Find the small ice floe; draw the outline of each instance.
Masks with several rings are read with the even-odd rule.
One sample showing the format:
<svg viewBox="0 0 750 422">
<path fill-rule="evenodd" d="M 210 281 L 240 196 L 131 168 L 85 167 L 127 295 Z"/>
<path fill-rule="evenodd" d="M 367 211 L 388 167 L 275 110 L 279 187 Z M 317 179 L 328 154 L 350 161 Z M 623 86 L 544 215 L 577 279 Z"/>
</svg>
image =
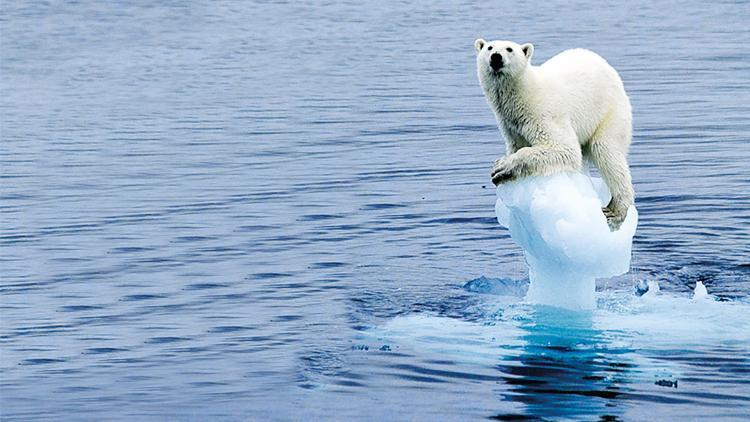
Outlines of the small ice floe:
<svg viewBox="0 0 750 422">
<path fill-rule="evenodd" d="M 528 282 L 525 280 L 517 280 L 497 278 L 490 278 L 483 276 L 466 282 L 462 287 L 469 292 L 504 296 L 524 297 L 528 289 Z"/>
<path fill-rule="evenodd" d="M 636 229 L 638 217 L 635 207 L 630 207 L 626 218 L 619 230 L 611 232 L 601 209 L 610 201 L 610 195 L 605 184 L 600 179 L 577 173 L 562 173 L 549 176 L 531 177 L 499 185 L 497 189 L 496 214 L 499 223 L 508 228 L 513 239 L 524 250 L 529 269 L 530 286 L 526 298 L 532 303 L 580 310 L 596 308 L 595 285 L 596 278 L 610 277 L 626 273 L 630 267 L 632 240 Z"/>
<path fill-rule="evenodd" d="M 693 300 L 714 300 L 713 296 L 709 294 L 706 287 L 701 281 L 697 281 L 696 286 L 693 293 Z"/>
<path fill-rule="evenodd" d="M 676 380 L 660 379 L 656 381 L 655 380 L 655 385 L 661 386 L 664 387 L 669 387 L 678 388 L 678 381 Z"/>
<path fill-rule="evenodd" d="M 653 297 L 657 295 L 660 291 L 660 287 L 657 281 L 653 280 L 639 280 L 635 287 L 635 292 L 637 296 L 646 297 Z"/>
</svg>

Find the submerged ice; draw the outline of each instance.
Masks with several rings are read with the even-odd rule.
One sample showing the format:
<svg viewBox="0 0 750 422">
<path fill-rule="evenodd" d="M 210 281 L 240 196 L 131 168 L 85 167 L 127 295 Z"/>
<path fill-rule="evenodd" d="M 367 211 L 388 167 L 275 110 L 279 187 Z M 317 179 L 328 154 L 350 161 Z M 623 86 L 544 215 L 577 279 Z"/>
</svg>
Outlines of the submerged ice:
<svg viewBox="0 0 750 422">
<path fill-rule="evenodd" d="M 532 177 L 500 185 L 497 189 L 496 215 L 499 223 L 508 229 L 514 241 L 523 248 L 529 268 L 530 285 L 526 298 L 533 303 L 576 309 L 592 309 L 596 306 L 595 291 L 595 279 L 623 274 L 629 271 L 632 241 L 637 225 L 637 211 L 632 205 L 619 231 L 611 232 L 601 209 L 609 203 L 610 195 L 604 181 L 582 174 L 566 173 L 540 177 Z"/>
</svg>

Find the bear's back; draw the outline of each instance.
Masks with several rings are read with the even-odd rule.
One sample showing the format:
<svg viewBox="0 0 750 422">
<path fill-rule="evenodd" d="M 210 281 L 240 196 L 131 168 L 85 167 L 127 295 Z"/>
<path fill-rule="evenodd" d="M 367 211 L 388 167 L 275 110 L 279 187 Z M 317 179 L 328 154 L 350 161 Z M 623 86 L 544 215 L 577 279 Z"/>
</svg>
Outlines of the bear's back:
<svg viewBox="0 0 750 422">
<path fill-rule="evenodd" d="M 541 65 L 539 69 L 546 73 L 554 73 L 564 77 L 574 76 L 570 74 L 591 73 L 593 72 L 598 73 L 604 70 L 608 73 L 616 73 L 612 67 L 608 64 L 604 58 L 589 50 L 580 48 L 566 50 L 554 56 Z"/>
<path fill-rule="evenodd" d="M 591 105 L 602 106 L 606 105 L 596 100 L 605 100 L 600 97 L 608 97 L 607 101 L 628 101 L 621 79 L 615 69 L 610 66 L 604 58 L 589 50 L 578 48 L 564 51 L 554 56 L 536 69 L 536 73 L 542 77 L 543 85 L 547 90 L 555 92 L 569 98 L 579 98 Z"/>
</svg>

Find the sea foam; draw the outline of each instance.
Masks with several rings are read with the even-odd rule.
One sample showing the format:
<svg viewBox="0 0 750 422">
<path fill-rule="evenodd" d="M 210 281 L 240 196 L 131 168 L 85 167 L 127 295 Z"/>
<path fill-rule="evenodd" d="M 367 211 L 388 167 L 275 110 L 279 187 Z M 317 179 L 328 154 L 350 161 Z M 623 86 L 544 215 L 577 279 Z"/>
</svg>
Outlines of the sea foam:
<svg viewBox="0 0 750 422">
<path fill-rule="evenodd" d="M 592 309 L 596 307 L 595 288 L 595 279 L 614 276 L 626 273 L 630 267 L 632 240 L 636 230 L 638 215 L 634 206 L 630 207 L 626 218 L 619 230 L 611 233 L 601 209 L 610 201 L 610 193 L 601 179 L 578 173 L 563 173 L 550 176 L 531 177 L 497 186 L 496 214 L 499 223 L 508 229 L 514 241 L 524 250 L 529 269 L 530 286 L 526 298 L 533 303 L 573 309 Z"/>
</svg>

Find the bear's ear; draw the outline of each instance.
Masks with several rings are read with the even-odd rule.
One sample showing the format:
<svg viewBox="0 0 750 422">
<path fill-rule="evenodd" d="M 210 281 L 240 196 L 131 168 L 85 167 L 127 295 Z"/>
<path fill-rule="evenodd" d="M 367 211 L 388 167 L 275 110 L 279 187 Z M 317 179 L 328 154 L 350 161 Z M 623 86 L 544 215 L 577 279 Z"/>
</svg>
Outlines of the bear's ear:
<svg viewBox="0 0 750 422">
<path fill-rule="evenodd" d="M 534 46 L 530 43 L 526 43 L 521 46 L 521 47 L 524 54 L 528 61 L 529 60 L 530 60 L 533 54 L 534 50 Z"/>
<path fill-rule="evenodd" d="M 483 39 L 480 38 L 476 40 L 475 41 L 474 45 L 477 52 L 481 51 L 481 50 L 484 46 L 486 43 L 487 42 Z"/>
</svg>

